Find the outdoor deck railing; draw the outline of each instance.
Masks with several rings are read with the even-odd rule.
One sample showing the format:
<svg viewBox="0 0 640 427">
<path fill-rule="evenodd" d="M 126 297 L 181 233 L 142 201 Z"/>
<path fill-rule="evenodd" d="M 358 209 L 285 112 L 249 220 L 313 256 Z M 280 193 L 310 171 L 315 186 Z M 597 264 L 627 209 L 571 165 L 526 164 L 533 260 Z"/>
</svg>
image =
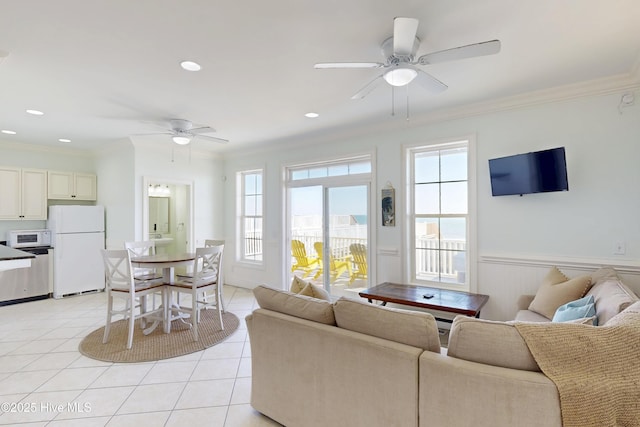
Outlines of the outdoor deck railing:
<svg viewBox="0 0 640 427">
<path fill-rule="evenodd" d="M 417 245 L 420 249 L 416 249 L 416 271 L 418 275 L 426 275 L 439 274 L 452 277 L 465 270 L 464 253 L 466 249 L 466 242 L 461 240 L 440 240 L 426 237 L 417 239 Z M 350 253 L 349 248 L 352 243 L 360 243 L 367 244 L 367 238 L 333 237 L 330 241 L 330 246 L 334 257 L 339 258 L 347 257 Z M 322 233 L 294 234 L 291 238 L 304 242 L 308 256 L 316 256 L 314 243 L 322 240 Z M 245 239 L 245 254 L 255 256 L 262 255 L 262 236 L 258 233 L 254 233 Z"/>
</svg>

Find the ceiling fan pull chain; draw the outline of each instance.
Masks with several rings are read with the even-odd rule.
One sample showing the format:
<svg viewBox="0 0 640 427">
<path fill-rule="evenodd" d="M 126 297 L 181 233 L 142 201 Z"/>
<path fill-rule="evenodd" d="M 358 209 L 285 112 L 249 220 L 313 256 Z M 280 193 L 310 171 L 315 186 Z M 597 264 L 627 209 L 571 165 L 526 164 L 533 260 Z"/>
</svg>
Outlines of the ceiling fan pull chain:
<svg viewBox="0 0 640 427">
<path fill-rule="evenodd" d="M 410 120 L 409 103 L 409 85 L 406 85 L 406 120 L 407 122 Z"/>
<path fill-rule="evenodd" d="M 174 160 L 174 152 L 175 148 L 172 144 L 171 157 L 171 161 L 173 164 Z"/>
<path fill-rule="evenodd" d="M 391 116 L 395 116 L 395 98 L 394 96 L 395 92 L 395 88 L 393 85 L 391 88 L 391 103 L 392 105 Z"/>
</svg>

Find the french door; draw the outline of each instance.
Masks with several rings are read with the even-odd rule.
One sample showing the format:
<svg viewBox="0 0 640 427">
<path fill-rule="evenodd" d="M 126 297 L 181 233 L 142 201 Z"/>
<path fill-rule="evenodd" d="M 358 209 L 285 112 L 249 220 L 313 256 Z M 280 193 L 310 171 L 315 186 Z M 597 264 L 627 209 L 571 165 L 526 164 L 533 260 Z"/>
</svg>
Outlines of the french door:
<svg viewBox="0 0 640 427">
<path fill-rule="evenodd" d="M 368 287 L 371 279 L 370 234 L 371 225 L 370 186 L 370 169 L 364 173 L 352 174 L 338 178 L 329 176 L 295 180 L 289 182 L 288 195 L 288 230 L 291 255 L 291 262 L 289 270 L 289 283 L 295 275 L 322 287 L 335 297 L 344 296 L 356 297 L 359 290 Z"/>
</svg>

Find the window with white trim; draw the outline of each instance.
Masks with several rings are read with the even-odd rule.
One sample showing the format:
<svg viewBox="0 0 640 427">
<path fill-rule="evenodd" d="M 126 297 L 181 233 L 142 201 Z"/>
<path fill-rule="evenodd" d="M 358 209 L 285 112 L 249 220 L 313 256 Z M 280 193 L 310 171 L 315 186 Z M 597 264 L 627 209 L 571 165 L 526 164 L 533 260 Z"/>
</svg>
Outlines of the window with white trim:
<svg viewBox="0 0 640 427">
<path fill-rule="evenodd" d="M 469 207 L 468 154 L 469 140 L 447 143 L 412 147 L 407 150 L 409 203 L 409 225 L 410 273 L 412 282 L 438 287 L 465 290 L 469 288 L 467 271 L 469 263 L 468 256 Z"/>
<path fill-rule="evenodd" d="M 242 171 L 237 173 L 237 180 L 240 191 L 239 206 L 239 245 L 238 252 L 239 260 L 256 263 L 262 263 L 263 259 L 263 170 Z"/>
</svg>

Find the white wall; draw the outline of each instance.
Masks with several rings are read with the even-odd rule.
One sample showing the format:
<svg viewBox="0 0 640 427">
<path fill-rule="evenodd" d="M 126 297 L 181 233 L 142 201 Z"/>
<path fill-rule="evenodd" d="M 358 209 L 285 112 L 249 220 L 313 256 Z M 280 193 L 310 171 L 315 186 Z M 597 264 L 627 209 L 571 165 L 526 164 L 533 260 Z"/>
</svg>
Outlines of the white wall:
<svg viewBox="0 0 640 427">
<path fill-rule="evenodd" d="M 397 188 L 398 203 L 403 206 L 405 192 L 402 186 L 402 145 L 475 134 L 477 144 L 477 168 L 478 250 L 480 265 L 488 255 L 500 258 L 543 258 L 542 266 L 553 264 L 554 259 L 576 258 L 588 265 L 613 264 L 630 267 L 640 258 L 640 228 L 637 217 L 640 210 L 640 169 L 637 165 L 640 154 L 640 105 L 617 110 L 622 92 L 511 109 L 435 123 L 399 123 L 395 129 L 348 137 L 301 142 L 296 146 L 283 146 L 277 150 L 229 155 L 226 159 L 226 173 L 231 179 L 238 170 L 265 166 L 267 188 L 266 201 L 266 269 L 256 272 L 235 263 L 227 274 L 225 282 L 250 287 L 263 282 L 282 287 L 282 268 L 284 264 L 282 170 L 285 165 L 372 150 L 377 152 L 377 187 L 382 188 L 388 180 Z M 488 162 L 491 158 L 550 148 L 566 146 L 570 191 L 520 196 L 491 197 Z M 516 290 L 510 290 L 511 283 L 502 277 L 495 280 L 493 269 L 479 265 L 476 291 L 492 296 L 482 317 L 497 318 L 510 316 L 515 309 L 515 294 L 536 289 L 539 277 L 522 278 Z M 380 227 L 376 216 L 378 255 L 377 281 L 402 281 L 406 260 L 403 255 L 402 218 L 398 218 L 396 228 Z M 226 207 L 226 230 L 235 230 L 235 188 L 227 183 Z M 619 240 L 626 244 L 626 255 L 613 255 L 613 246 Z M 503 311 L 504 306 L 514 307 Z"/>
<path fill-rule="evenodd" d="M 135 232 L 135 217 L 133 208 L 135 200 L 134 171 L 134 148 L 129 139 L 125 139 L 114 144 L 101 151 L 96 157 L 98 181 L 97 193 L 98 197 L 98 204 L 104 205 L 106 214 L 105 231 L 106 240 L 105 244 L 107 249 L 122 249 L 125 241 L 132 240 Z"/>
</svg>

